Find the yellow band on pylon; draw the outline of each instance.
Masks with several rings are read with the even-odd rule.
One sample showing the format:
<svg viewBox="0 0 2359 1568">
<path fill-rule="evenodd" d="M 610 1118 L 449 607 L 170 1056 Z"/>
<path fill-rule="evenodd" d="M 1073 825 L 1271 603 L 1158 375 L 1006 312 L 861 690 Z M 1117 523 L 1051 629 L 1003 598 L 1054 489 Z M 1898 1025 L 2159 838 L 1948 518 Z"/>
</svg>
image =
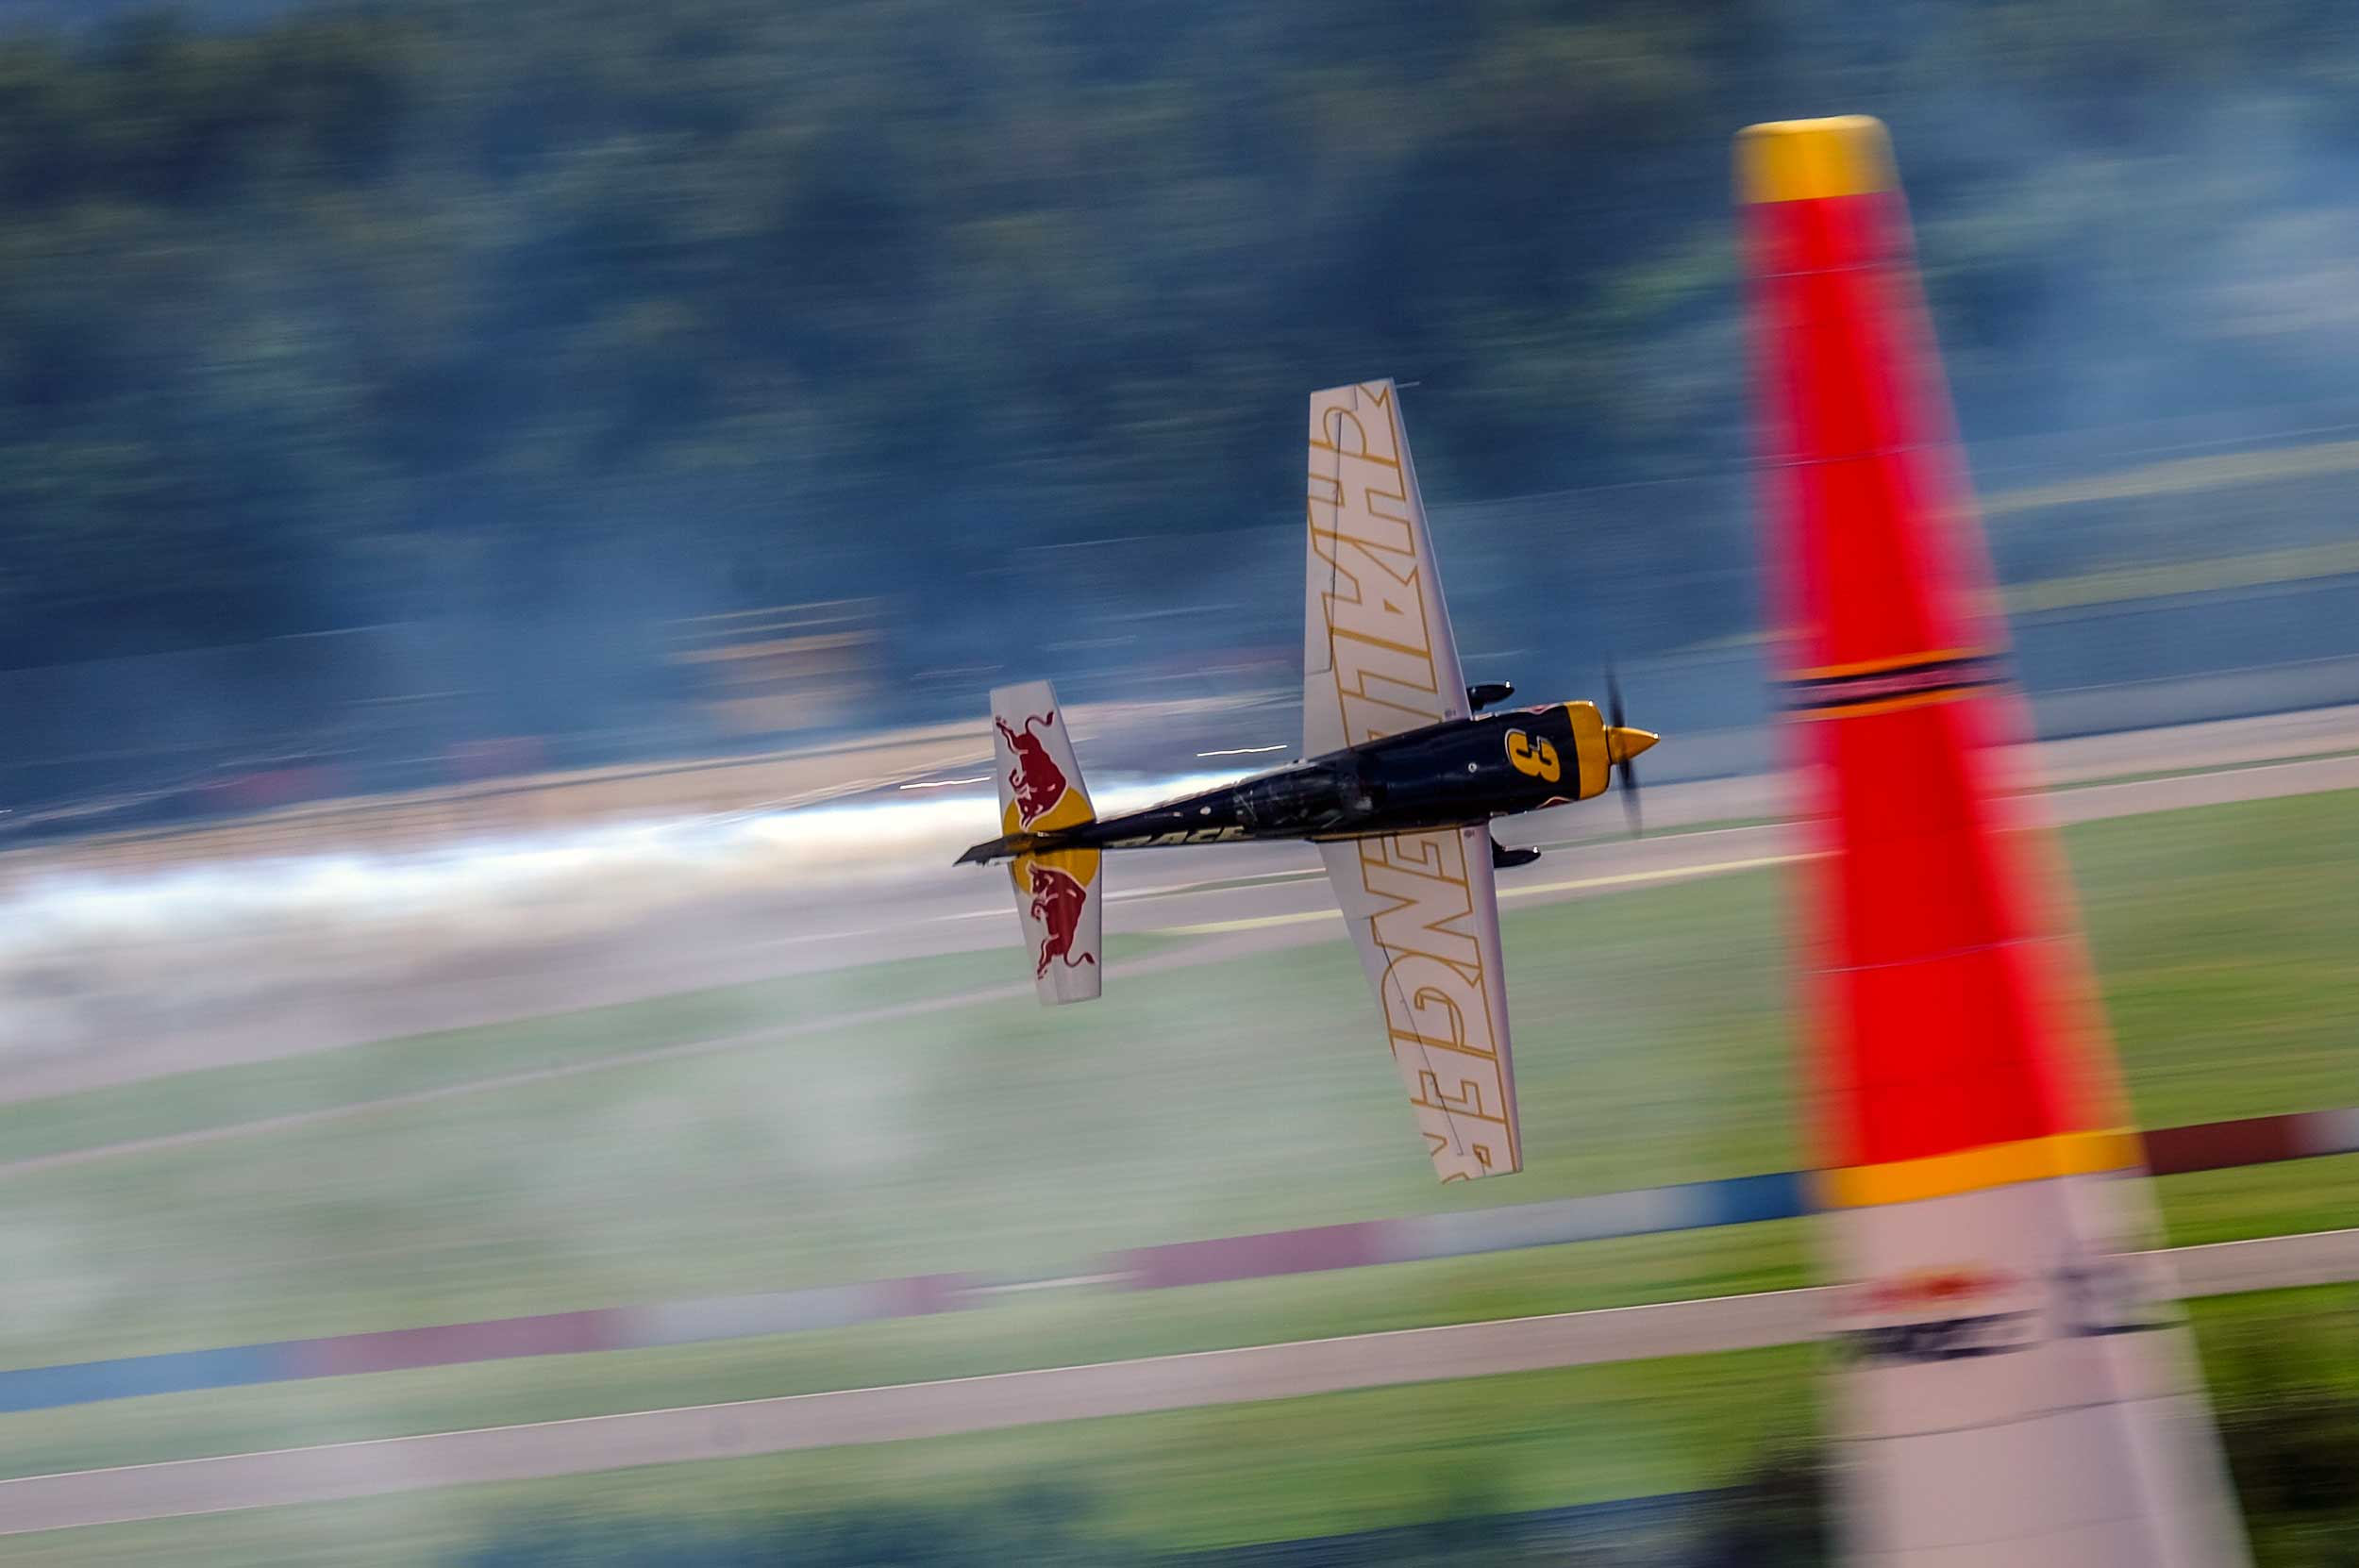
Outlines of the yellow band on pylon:
<svg viewBox="0 0 2359 1568">
<path fill-rule="evenodd" d="M 1817 1203 L 1823 1209 L 1875 1207 L 1959 1194 L 2010 1184 L 2135 1168 L 2142 1163 L 2142 1144 L 2137 1133 L 2127 1128 L 2063 1134 L 1984 1145 L 1940 1156 L 1818 1173 Z"/>
<path fill-rule="evenodd" d="M 1767 203 L 1849 195 L 1891 189 L 1897 184 L 1888 138 L 1882 123 L 1866 115 L 1765 123 L 1745 128 L 1736 139 L 1737 197 L 1742 204 Z"/>
</svg>

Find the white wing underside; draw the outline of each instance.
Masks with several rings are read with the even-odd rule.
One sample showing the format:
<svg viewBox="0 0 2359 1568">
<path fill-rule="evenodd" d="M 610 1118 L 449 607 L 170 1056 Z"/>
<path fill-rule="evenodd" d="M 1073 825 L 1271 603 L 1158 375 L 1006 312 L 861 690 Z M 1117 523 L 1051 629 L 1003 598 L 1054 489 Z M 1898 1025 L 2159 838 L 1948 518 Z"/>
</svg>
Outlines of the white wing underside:
<svg viewBox="0 0 2359 1568">
<path fill-rule="evenodd" d="M 1311 399 L 1308 461 L 1304 755 L 1311 757 L 1468 713 L 1459 659 L 1440 588 L 1429 531 L 1393 384 L 1387 381 L 1318 392 Z"/>
<path fill-rule="evenodd" d="M 1320 391 L 1311 400 L 1308 458 L 1304 755 L 1311 758 L 1470 712 L 1394 385 L 1388 381 Z M 1384 1018 L 1394 1057 L 1439 1176 L 1447 1182 L 1520 1169 L 1509 1027 L 1488 827 L 1478 826 L 1320 845 L 1323 859 Z"/>
<path fill-rule="evenodd" d="M 1501 950 L 1487 826 L 1320 844 L 1323 859 L 1383 1016 L 1392 1053 L 1437 1173 L 1446 1181 L 1514 1173 L 1521 1164 Z"/>
</svg>

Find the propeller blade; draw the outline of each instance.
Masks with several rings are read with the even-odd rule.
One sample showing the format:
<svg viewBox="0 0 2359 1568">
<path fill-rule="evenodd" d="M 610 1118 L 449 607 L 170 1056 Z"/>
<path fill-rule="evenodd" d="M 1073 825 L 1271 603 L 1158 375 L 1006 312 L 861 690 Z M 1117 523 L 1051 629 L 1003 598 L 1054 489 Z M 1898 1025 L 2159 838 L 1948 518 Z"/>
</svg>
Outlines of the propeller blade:
<svg viewBox="0 0 2359 1568">
<path fill-rule="evenodd" d="M 1638 782 L 1631 758 L 1618 754 L 1618 745 L 1610 745 L 1609 761 L 1617 774 L 1627 823 L 1633 837 L 1643 836 L 1643 821 L 1638 800 Z M 1609 736 L 1627 727 L 1623 696 L 1614 660 L 1609 654 L 1605 661 L 1604 674 L 1607 692 Z"/>
</svg>

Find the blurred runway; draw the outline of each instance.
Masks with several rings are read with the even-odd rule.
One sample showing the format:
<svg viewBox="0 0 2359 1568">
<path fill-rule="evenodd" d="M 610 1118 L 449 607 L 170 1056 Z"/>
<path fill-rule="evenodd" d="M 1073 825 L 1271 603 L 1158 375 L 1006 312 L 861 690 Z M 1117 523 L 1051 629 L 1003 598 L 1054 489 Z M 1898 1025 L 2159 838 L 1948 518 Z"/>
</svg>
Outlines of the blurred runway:
<svg viewBox="0 0 2359 1568">
<path fill-rule="evenodd" d="M 937 1437 L 1047 1423 L 1296 1397 L 1402 1384 L 1799 1343 L 1819 1332 L 1831 1287 L 1464 1324 L 951 1379 L 0 1479 L 0 1534 L 19 1533 L 835 1446 Z M 2184 1247 L 2163 1256 L 2185 1297 L 2290 1288 L 2359 1279 L 2359 1229 Z"/>
<path fill-rule="evenodd" d="M 465 844 L 432 859 L 325 858 L 218 876 L 180 869 L 159 880 L 61 881 L 23 890 L 0 954 L 8 1012 L 0 1102 L 38 1098 L 166 1075 L 761 979 L 962 952 L 1006 951 L 1008 986 L 1022 980 L 1003 873 L 947 863 L 990 820 L 984 800 L 902 797 L 766 818 L 650 824 L 545 842 Z M 2020 760 L 2052 783 L 2044 809 L 2064 823 L 2359 786 L 2359 709 L 2344 708 L 2047 743 Z M 1601 801 L 1503 823 L 1503 842 L 1550 847 L 1544 860 L 1499 878 L 1506 909 L 1775 864 L 1797 853 L 1779 776 L 1668 784 L 1648 792 L 1648 839 L 1623 838 L 1617 805 Z M 1243 844 L 1145 852 L 1110 859 L 1109 932 L 1213 938 L 1152 959 L 1159 968 L 1341 934 L 1309 846 Z"/>
</svg>

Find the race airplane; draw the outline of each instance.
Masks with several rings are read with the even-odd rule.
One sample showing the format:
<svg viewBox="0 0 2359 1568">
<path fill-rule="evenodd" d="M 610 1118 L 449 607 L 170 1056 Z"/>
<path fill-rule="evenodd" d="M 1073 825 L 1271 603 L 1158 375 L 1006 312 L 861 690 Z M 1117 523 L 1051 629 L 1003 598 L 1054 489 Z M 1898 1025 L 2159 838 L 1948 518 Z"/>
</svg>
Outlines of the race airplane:
<svg viewBox="0 0 2359 1568">
<path fill-rule="evenodd" d="M 958 863 L 1011 859 L 1018 909 L 1043 1003 L 1090 1000 L 1102 991 L 1101 856 L 1110 850 L 1255 840 L 1306 840 L 1316 842 L 1386 1021 L 1392 1050 L 1438 1173 L 1445 1181 L 1516 1172 L 1521 1160 L 1493 869 L 1529 863 L 1539 851 L 1503 849 L 1490 835 L 1491 820 L 1599 795 L 1618 768 L 1636 825 L 1633 760 L 1659 738 L 1624 725 L 1618 690 L 1609 681 L 1609 713 L 1583 700 L 1483 713 L 1514 693 L 1507 681 L 1467 686 L 1463 676 L 1393 383 L 1385 381 L 1320 391 L 1310 400 L 1303 761 L 1103 821 L 1092 809 L 1056 697 L 1044 681 L 992 692 L 1003 837 L 968 848 Z"/>
</svg>

